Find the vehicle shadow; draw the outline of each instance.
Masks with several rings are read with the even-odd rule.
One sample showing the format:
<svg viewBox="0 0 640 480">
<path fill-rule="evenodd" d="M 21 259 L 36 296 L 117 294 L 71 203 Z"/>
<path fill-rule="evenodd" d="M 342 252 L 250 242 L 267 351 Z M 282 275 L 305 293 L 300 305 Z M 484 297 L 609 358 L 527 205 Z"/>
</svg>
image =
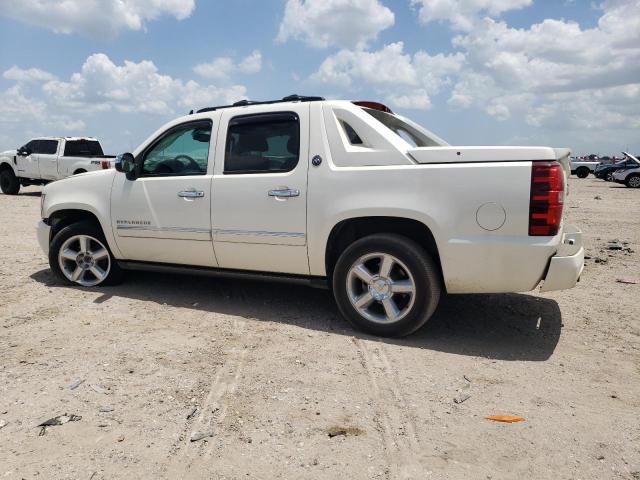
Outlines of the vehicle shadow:
<svg viewBox="0 0 640 480">
<path fill-rule="evenodd" d="M 329 291 L 295 285 L 141 272 L 128 272 L 128 279 L 119 286 L 87 289 L 102 294 L 93 302 L 104 303 L 115 297 L 154 302 L 171 306 L 243 317 L 266 322 L 285 323 L 307 329 L 357 337 L 397 345 L 434 350 L 462 355 L 504 360 L 545 361 L 551 356 L 560 338 L 562 319 L 558 304 L 553 300 L 522 294 L 497 294 L 451 295 L 444 298 L 434 316 L 422 329 L 407 338 L 385 339 L 364 334 L 351 327 L 339 314 Z M 61 284 L 47 268 L 33 274 L 31 278 L 52 288 L 76 288 Z"/>
<path fill-rule="evenodd" d="M 15 195 L 7 195 L 1 192 L 0 191 L 0 195 L 9 196 L 16 196 L 21 197 L 19 196 L 28 197 L 40 197 L 42 193 L 41 191 L 32 191 L 24 192 L 22 191 Z"/>
</svg>

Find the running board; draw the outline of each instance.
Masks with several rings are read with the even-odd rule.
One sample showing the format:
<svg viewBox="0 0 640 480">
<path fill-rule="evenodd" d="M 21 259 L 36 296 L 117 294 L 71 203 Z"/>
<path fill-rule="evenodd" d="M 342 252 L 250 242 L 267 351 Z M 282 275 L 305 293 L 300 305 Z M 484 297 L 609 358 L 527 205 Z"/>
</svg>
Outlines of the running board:
<svg viewBox="0 0 640 480">
<path fill-rule="evenodd" d="M 328 289 L 328 284 L 325 277 L 308 276 L 277 273 L 215 268 L 196 266 L 133 261 L 117 261 L 119 267 L 125 270 L 139 270 L 162 273 L 196 275 L 203 276 L 252 280 L 272 282 L 277 282 L 301 284 L 317 288 Z"/>
</svg>

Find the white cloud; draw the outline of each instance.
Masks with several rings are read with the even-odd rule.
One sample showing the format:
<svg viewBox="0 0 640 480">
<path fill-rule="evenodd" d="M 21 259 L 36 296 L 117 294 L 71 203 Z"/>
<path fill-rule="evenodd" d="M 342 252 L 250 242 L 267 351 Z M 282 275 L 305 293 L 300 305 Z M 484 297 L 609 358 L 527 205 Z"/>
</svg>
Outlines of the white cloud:
<svg viewBox="0 0 640 480">
<path fill-rule="evenodd" d="M 465 56 L 459 53 L 450 55 L 439 54 L 432 56 L 423 51 L 419 51 L 413 55 L 404 52 L 404 46 L 402 41 L 384 46 L 379 51 L 349 50 L 342 50 L 326 58 L 312 78 L 314 81 L 346 88 L 356 88 L 364 85 L 373 87 L 394 105 L 403 108 L 430 108 L 431 104 L 429 96 L 438 93 L 442 87 L 450 83 L 450 76 L 459 71 Z"/>
<path fill-rule="evenodd" d="M 27 98 L 21 85 L 15 85 L 0 93 L 0 122 L 5 123 L 14 123 L 28 121 L 42 118 L 46 110 L 46 103 L 43 101 L 37 101 Z"/>
<path fill-rule="evenodd" d="M 3 78 L 19 82 L 34 82 L 34 83 L 54 80 L 57 78 L 50 73 L 37 68 L 22 69 L 14 65 L 3 73 Z"/>
<path fill-rule="evenodd" d="M 397 95 L 392 94 L 387 97 L 391 104 L 400 108 L 407 109 L 414 109 L 427 110 L 432 107 L 428 92 L 422 88 L 409 93 Z"/>
<path fill-rule="evenodd" d="M 197 64 L 194 68 L 194 72 L 204 78 L 211 79 L 225 80 L 234 73 L 253 74 L 258 73 L 262 67 L 262 56 L 259 50 L 254 50 L 251 54 L 246 57 L 236 64 L 231 57 L 219 57 L 208 63 Z"/>
<path fill-rule="evenodd" d="M 27 23 L 46 28 L 58 33 L 79 33 L 93 37 L 112 37 L 122 30 L 142 30 L 145 26 L 145 22 L 155 20 L 161 16 L 168 15 L 180 20 L 184 19 L 190 16 L 195 6 L 194 0 L 7 0 L 1 0 L 0 5 L 0 14 Z"/>
<path fill-rule="evenodd" d="M 53 80 L 45 83 L 42 88 L 52 102 L 63 108 L 93 112 L 117 111 L 122 112 L 137 112 L 155 114 L 171 114 L 177 106 L 198 107 L 208 106 L 212 103 L 237 101 L 245 96 L 247 90 L 241 85 L 222 87 L 212 85 L 204 86 L 192 80 L 185 82 L 159 73 L 153 62 L 145 60 L 138 63 L 125 60 L 122 66 L 114 64 L 106 54 L 95 54 L 88 57 L 78 72 L 73 74 L 68 81 Z"/>
<path fill-rule="evenodd" d="M 393 12 L 382 4 L 379 0 L 288 0 L 285 7 L 284 16 L 280 25 L 277 41 L 284 42 L 291 38 L 300 40 L 313 47 L 320 48 L 325 48 L 329 46 L 336 46 L 344 48 L 362 48 L 370 41 L 375 39 L 380 32 L 392 26 L 395 20 Z"/>
<path fill-rule="evenodd" d="M 41 135 L 96 134 L 96 130 L 100 132 L 105 124 L 116 124 L 117 138 L 121 137 L 119 126 L 124 114 L 134 122 L 150 118 L 148 122 L 154 128 L 169 118 L 186 113 L 189 109 L 232 103 L 246 97 L 246 88 L 242 85 L 224 85 L 202 84 L 192 80 L 184 80 L 161 74 L 153 62 L 146 60 L 139 62 L 126 61 L 119 65 L 114 63 L 107 55 L 99 53 L 89 56 L 80 69 L 66 80 L 61 80 L 42 70 L 13 68 L 4 73 L 4 77 L 17 83 L 0 92 L 0 123 L 3 127 L 3 139 L 10 133 L 17 144 L 28 136 Z M 88 132 L 87 125 L 94 128 Z"/>
<path fill-rule="evenodd" d="M 30 130 L 35 126 L 43 128 L 52 129 L 61 134 L 80 131 L 85 128 L 86 124 L 82 120 L 60 113 L 51 113 L 48 109 L 47 103 L 43 100 L 38 100 L 27 96 L 22 85 L 18 84 L 8 88 L 7 90 L 0 92 L 0 123 L 5 129 L 10 126 L 18 126 Z M 62 128 L 63 130 L 56 130 Z"/>
<path fill-rule="evenodd" d="M 549 19 L 525 29 L 512 28 L 504 22 L 486 18 L 473 30 L 453 39 L 454 46 L 465 52 L 467 62 L 452 91 L 448 104 L 458 108 L 479 107 L 498 120 L 504 120 L 515 117 L 524 119 L 530 126 L 549 129 L 582 131 L 620 129 L 627 129 L 639 123 L 640 114 L 640 0 L 609 0 L 601 4 L 602 14 L 596 27 L 584 29 L 574 22 Z"/>
<path fill-rule="evenodd" d="M 411 4 L 415 6 L 419 6 L 419 18 L 422 23 L 426 24 L 433 21 L 447 21 L 456 29 L 468 31 L 473 29 L 478 19 L 485 15 L 493 17 L 497 16 L 504 12 L 511 10 L 524 8 L 532 4 L 534 0 L 411 0 Z"/>
</svg>

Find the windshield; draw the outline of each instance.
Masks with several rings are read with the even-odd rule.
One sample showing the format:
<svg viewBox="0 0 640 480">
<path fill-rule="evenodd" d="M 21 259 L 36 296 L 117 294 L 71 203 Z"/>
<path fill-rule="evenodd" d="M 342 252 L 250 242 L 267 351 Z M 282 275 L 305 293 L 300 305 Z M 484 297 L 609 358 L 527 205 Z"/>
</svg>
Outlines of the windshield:
<svg viewBox="0 0 640 480">
<path fill-rule="evenodd" d="M 447 144 L 439 139 L 430 137 L 426 132 L 422 131 L 395 115 L 378 110 L 366 108 L 362 109 L 369 114 L 413 147 L 425 147 L 444 146 Z"/>
</svg>

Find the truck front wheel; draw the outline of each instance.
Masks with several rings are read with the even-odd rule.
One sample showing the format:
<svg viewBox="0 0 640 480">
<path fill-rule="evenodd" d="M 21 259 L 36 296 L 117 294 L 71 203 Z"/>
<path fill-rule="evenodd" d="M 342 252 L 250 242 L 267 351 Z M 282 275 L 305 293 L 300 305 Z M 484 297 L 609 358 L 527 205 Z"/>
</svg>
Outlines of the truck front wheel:
<svg viewBox="0 0 640 480">
<path fill-rule="evenodd" d="M 18 195 L 20 188 L 20 184 L 19 180 L 15 175 L 13 171 L 9 168 L 5 168 L 0 171 L 0 188 L 4 194 L 9 195 Z"/>
<path fill-rule="evenodd" d="M 75 284 L 85 287 L 91 287 L 118 283 L 122 277 L 122 272 L 115 260 L 100 229 L 91 222 L 78 222 L 65 227 L 56 234 L 51 242 L 49 254 L 49 263 L 52 270 L 64 283 Z"/>
<path fill-rule="evenodd" d="M 345 250 L 337 261 L 332 278 L 334 296 L 340 311 L 345 318 L 356 327 L 369 333 L 380 336 L 405 336 L 419 329 L 433 314 L 438 304 L 442 290 L 439 272 L 429 254 L 417 243 L 400 234 L 373 234 L 356 241 Z"/>
</svg>

